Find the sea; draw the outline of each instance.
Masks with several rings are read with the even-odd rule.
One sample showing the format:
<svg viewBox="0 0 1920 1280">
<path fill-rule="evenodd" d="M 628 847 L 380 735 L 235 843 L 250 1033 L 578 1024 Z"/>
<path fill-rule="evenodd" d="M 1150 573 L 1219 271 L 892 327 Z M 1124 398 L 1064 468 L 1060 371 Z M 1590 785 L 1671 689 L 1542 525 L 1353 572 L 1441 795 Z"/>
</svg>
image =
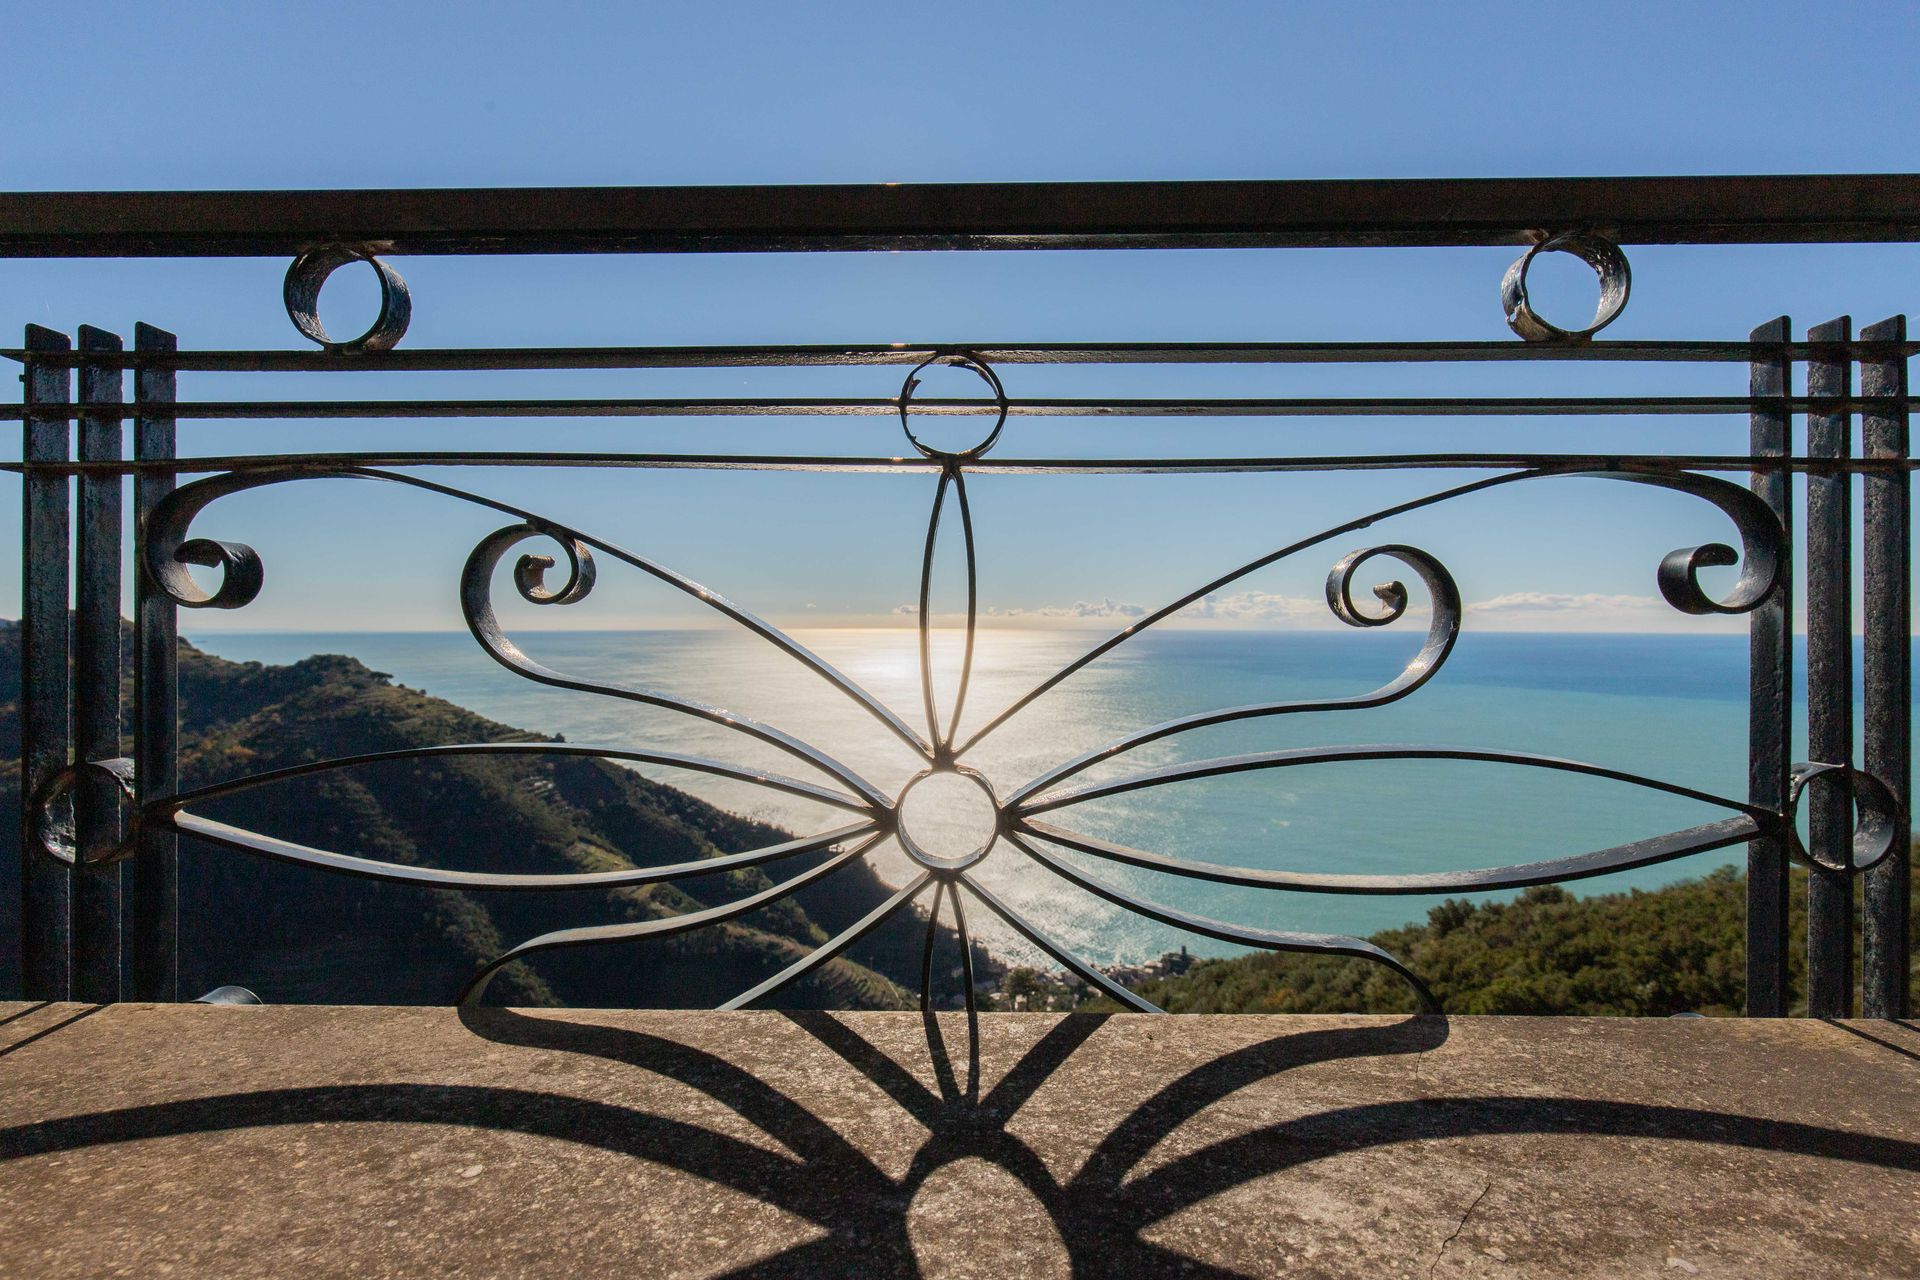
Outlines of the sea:
<svg viewBox="0 0 1920 1280">
<path fill-rule="evenodd" d="M 1589 762 L 1735 799 L 1745 796 L 1748 680 L 1745 636 L 1467 633 L 1435 679 L 1409 697 L 1385 707 L 1276 716 L 1190 732 L 1141 746 L 1080 775 L 1072 786 L 1242 752 L 1339 744 L 1421 744 L 1535 753 Z M 1726 809 L 1621 783 L 1489 762 L 1385 761 L 1316 764 L 1145 788 L 1052 811 L 1048 822 L 1175 858 L 1253 867 L 1386 874 L 1494 866 L 1567 856 L 1729 816 Z M 1141 633 L 1067 679 L 992 731 L 964 756 L 1003 795 L 1077 754 L 1175 716 L 1257 703 L 1357 696 L 1388 682 L 1417 650 L 1419 637 L 1362 632 L 1191 630 Z M 917 771 L 915 756 L 866 709 L 761 638 L 731 630 L 553 632 L 515 635 L 529 657 L 570 677 L 605 686 L 654 689 L 728 709 L 787 731 L 895 795 Z M 515 727 L 591 743 L 695 755 L 823 782 L 805 763 L 720 724 L 606 695 L 549 688 L 502 668 L 465 633 L 219 633 L 189 638 L 228 660 L 288 663 L 318 653 L 347 653 L 396 680 Z M 1145 919 L 1083 891 L 1001 841 L 972 872 L 1059 942 L 1095 964 L 1137 963 L 1183 946 L 1202 956 L 1243 950 Z M 1308 894 L 1220 885 L 1078 856 L 1077 865 L 1138 896 L 1211 918 L 1256 927 L 1363 935 L 1423 918 L 1438 897 Z M 966 737 L 1103 637 L 1084 630 L 982 629 L 957 737 Z M 925 734 L 916 632 L 901 627 L 798 630 L 793 636 Z M 727 809 L 804 833 L 843 824 L 844 812 L 755 785 L 683 770 L 643 767 L 641 771 Z M 1580 894 L 1651 888 L 1744 860 L 1741 846 L 1569 885 Z M 963 641 L 958 631 L 935 632 L 935 700 L 943 722 L 950 713 Z M 1032 948 L 977 908 L 967 922 L 993 950 L 1019 961 L 1039 958 Z M 929 844 L 965 843 L 965 814 L 915 811 Z M 891 842 L 871 855 L 883 880 L 904 884 L 912 865 Z M 441 865 L 459 866 L 458 850 L 445 850 Z"/>
</svg>

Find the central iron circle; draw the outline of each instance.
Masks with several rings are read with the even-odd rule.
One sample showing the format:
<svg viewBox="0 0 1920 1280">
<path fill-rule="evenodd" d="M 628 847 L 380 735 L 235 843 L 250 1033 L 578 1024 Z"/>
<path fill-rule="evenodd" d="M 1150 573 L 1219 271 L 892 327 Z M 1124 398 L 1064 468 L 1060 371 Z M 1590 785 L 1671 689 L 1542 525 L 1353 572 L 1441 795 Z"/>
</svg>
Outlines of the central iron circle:
<svg viewBox="0 0 1920 1280">
<path fill-rule="evenodd" d="M 992 366 L 964 352 L 935 353 L 915 366 L 906 377 L 896 404 L 902 429 L 914 448 L 928 458 L 947 462 L 977 459 L 990 450 L 1003 430 L 1010 406 L 1002 383 Z M 933 366 L 949 366 L 970 371 L 986 383 L 992 394 L 997 414 L 991 430 L 973 445 L 958 451 L 940 449 L 926 442 L 914 431 L 911 421 L 910 406 L 922 372 Z"/>
<path fill-rule="evenodd" d="M 957 765 L 925 770 L 910 780 L 896 801 L 897 837 L 903 849 L 920 865 L 938 872 L 958 872 L 982 860 L 998 839 L 1000 821 L 998 800 L 985 777 L 973 769 Z"/>
</svg>

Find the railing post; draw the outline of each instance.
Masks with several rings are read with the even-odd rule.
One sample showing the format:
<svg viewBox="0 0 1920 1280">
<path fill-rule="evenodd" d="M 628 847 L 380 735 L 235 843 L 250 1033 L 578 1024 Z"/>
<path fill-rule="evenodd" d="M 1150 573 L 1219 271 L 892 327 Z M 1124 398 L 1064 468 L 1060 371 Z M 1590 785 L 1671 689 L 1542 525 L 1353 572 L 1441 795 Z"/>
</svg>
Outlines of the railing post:
<svg viewBox="0 0 1920 1280">
<path fill-rule="evenodd" d="M 1851 474 L 1843 471 L 1809 474 L 1807 484 L 1807 656 L 1808 752 L 1814 762 L 1853 764 Z M 1814 1017 L 1847 1017 L 1852 1010 L 1853 884 L 1849 874 L 1814 866 L 1808 872 L 1808 1014 Z M 1852 395 L 1850 352 L 1812 355 L 1808 362 L 1807 387 L 1809 402 L 1833 399 L 1841 402 L 1834 410 L 1808 410 L 1808 457 L 1844 461 L 1851 456 L 1852 414 L 1845 400 Z M 1818 786 L 1808 797 L 1811 851 L 1836 866 L 1851 863 L 1852 813 L 1850 797 L 1837 787 Z M 1809 330 L 1809 342 L 1843 344 L 1851 342 L 1851 317 L 1842 317 Z"/>
<path fill-rule="evenodd" d="M 1870 474 L 1862 479 L 1864 587 L 1864 767 L 1893 786 L 1905 806 L 1910 806 L 1911 770 L 1910 477 L 1903 471 Z M 1909 972 L 1910 809 L 1891 856 L 1865 874 L 1862 955 L 1863 1015 L 1873 1018 L 1905 1018 L 1910 1012 Z M 1904 463 L 1909 454 L 1908 374 L 1906 318 L 1902 315 L 1862 329 L 1862 340 L 1891 344 L 1888 352 L 1862 358 L 1861 395 L 1895 398 L 1901 405 L 1862 412 L 1862 446 L 1864 458 Z"/>
<path fill-rule="evenodd" d="M 1782 317 L 1752 330 L 1751 342 L 1765 345 L 1750 362 L 1750 446 L 1752 455 L 1784 459 L 1781 467 L 1752 473 L 1751 486 L 1780 520 L 1784 533 L 1779 574 L 1773 594 L 1749 616 L 1750 669 L 1749 802 L 1774 811 L 1783 810 L 1788 800 L 1793 700 L 1792 661 L 1793 590 L 1792 475 L 1784 461 L 1792 452 L 1792 416 L 1788 401 L 1792 364 L 1784 346 L 1791 338 L 1790 321 Z M 1783 1016 L 1787 1009 L 1788 859 L 1785 835 L 1769 835 L 1748 843 L 1746 948 L 1746 1011 L 1749 1016 Z"/>
<path fill-rule="evenodd" d="M 141 469 L 136 476 L 134 497 L 136 518 L 134 660 L 135 688 L 134 752 L 137 796 L 140 804 L 172 794 L 178 786 L 177 606 L 154 586 L 143 568 L 147 521 L 155 506 L 176 487 L 173 471 Z M 178 1000 L 177 909 L 177 838 L 169 833 L 144 832 L 133 865 L 129 933 L 130 994 L 138 1001 L 169 1002 Z M 135 458 L 141 463 L 169 463 L 176 457 L 176 425 L 167 407 L 175 401 L 175 371 L 141 364 L 136 371 Z M 135 352 L 169 354 L 177 348 L 174 334 L 140 323 L 135 328 Z"/>
<path fill-rule="evenodd" d="M 70 370 L 63 365 L 36 363 L 29 354 L 23 375 L 25 403 L 23 505 L 21 660 L 21 968 L 23 996 L 30 1000 L 66 1000 L 71 994 L 71 872 L 40 853 L 29 823 L 32 795 L 69 762 L 69 606 L 70 506 L 68 477 L 60 471 L 33 470 L 33 464 L 69 462 Z M 23 341 L 28 352 L 66 353 L 72 348 L 68 336 L 29 324 Z M 35 416 L 31 406 L 59 406 L 58 415 Z"/>
<path fill-rule="evenodd" d="M 122 644 L 120 617 L 122 530 L 120 476 L 113 473 L 83 474 L 77 480 L 76 581 L 73 641 L 73 735 L 76 761 L 114 758 L 120 755 L 121 670 Z M 120 840 L 120 796 L 110 779 L 83 778 L 74 791 L 75 846 L 81 859 L 73 874 L 73 998 L 98 1003 L 117 1001 L 121 994 L 122 875 L 118 862 L 86 865 L 88 854 L 110 851 Z M 81 417 L 77 451 L 81 461 L 118 463 L 122 457 L 122 417 L 116 410 Z M 123 372 L 117 367 L 84 363 L 80 366 L 79 397 L 83 403 L 118 404 L 122 399 Z M 123 347 L 119 336 L 84 325 L 78 334 L 80 352 L 119 353 Z"/>
</svg>

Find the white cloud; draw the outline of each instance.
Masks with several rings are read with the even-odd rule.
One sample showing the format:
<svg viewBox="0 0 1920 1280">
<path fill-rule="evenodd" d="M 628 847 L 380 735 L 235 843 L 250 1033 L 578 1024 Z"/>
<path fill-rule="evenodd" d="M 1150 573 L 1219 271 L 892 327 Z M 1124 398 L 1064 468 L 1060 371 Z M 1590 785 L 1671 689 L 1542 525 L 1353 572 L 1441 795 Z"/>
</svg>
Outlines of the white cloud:
<svg viewBox="0 0 1920 1280">
<path fill-rule="evenodd" d="M 1630 632 L 1724 630 L 1745 620 L 1693 617 L 1679 613 L 1658 596 L 1617 593 L 1569 593 L 1517 591 L 1466 604 L 1468 630 L 1509 631 L 1607 631 Z M 1322 596 L 1298 596 L 1252 590 L 1208 595 L 1179 611 L 1162 625 L 1173 627 L 1270 627 L 1323 630 L 1343 630 Z M 1153 610 L 1150 606 L 1107 598 L 1063 604 L 983 608 L 982 619 L 1009 625 L 1075 625 L 1139 620 Z M 1427 602 L 1417 594 L 1400 626 L 1422 627 L 1428 612 Z M 1364 592 L 1356 591 L 1357 604 L 1375 614 L 1383 607 Z M 917 617 L 916 605 L 901 604 L 890 611 L 895 617 Z M 944 620 L 958 619 L 958 613 L 941 615 Z"/>
<path fill-rule="evenodd" d="M 1325 600 L 1254 591 L 1244 591 L 1228 595 L 1210 594 L 1181 610 L 1177 617 L 1234 623 L 1317 620 L 1329 614 Z"/>
<path fill-rule="evenodd" d="M 1484 630 L 1630 632 L 1689 632 L 1738 630 L 1745 627 L 1744 617 L 1698 617 L 1679 613 L 1658 596 L 1608 593 L 1559 593 L 1524 591 L 1508 593 L 1465 605 L 1469 629 Z"/>
<path fill-rule="evenodd" d="M 1107 598 L 1097 602 L 1077 601 L 1070 605 L 1002 608 L 990 607 L 985 612 L 988 617 L 1011 619 L 1083 619 L 1138 618 L 1149 612 L 1144 605 L 1127 602 L 1118 602 Z"/>
<path fill-rule="evenodd" d="M 1235 593 L 1209 595 L 1175 613 L 1169 625 L 1208 623 L 1225 625 L 1332 621 L 1324 600 L 1253 591 Z M 1153 611 L 1149 606 L 1133 602 L 1117 601 L 1109 597 L 1096 601 L 1076 601 L 1071 604 L 1018 607 L 990 607 L 983 612 L 986 617 L 1011 621 L 1062 622 L 1140 619 Z M 912 614 L 911 606 L 894 610 Z"/>
<path fill-rule="evenodd" d="M 1275 624 L 1336 625 L 1324 599 L 1245 590 L 1237 593 L 1209 595 L 1175 613 L 1166 625 L 1212 624 L 1225 626 Z M 1095 601 L 1080 600 L 1069 604 L 1003 607 L 991 606 L 982 611 L 982 617 L 1008 622 L 1065 623 L 1141 619 L 1154 610 L 1150 606 L 1107 598 Z M 900 605 L 891 610 L 895 615 L 914 616 L 917 610 L 911 605 Z"/>
<path fill-rule="evenodd" d="M 1669 607 L 1657 597 L 1625 594 L 1512 592 L 1467 605 L 1467 611 L 1478 613 L 1511 613 L 1560 612 L 1572 610 L 1621 611 L 1647 611 L 1664 610 Z"/>
</svg>

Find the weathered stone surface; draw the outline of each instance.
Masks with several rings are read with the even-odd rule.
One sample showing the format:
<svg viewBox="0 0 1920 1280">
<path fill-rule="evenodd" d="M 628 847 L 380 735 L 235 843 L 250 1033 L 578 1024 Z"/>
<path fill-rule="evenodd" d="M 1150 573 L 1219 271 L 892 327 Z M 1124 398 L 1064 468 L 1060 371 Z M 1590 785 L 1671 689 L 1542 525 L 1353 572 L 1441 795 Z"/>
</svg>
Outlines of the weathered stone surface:
<svg viewBox="0 0 1920 1280">
<path fill-rule="evenodd" d="M 820 1275 L 1050 1278 L 1077 1275 L 1522 1276 L 1914 1276 L 1920 1267 L 1920 1033 L 1904 1024 L 1675 1020 L 984 1016 L 976 1088 L 969 1090 L 964 1021 L 941 1017 L 952 1065 L 934 1061 L 919 1017 L 582 1011 L 532 1014 L 389 1008 L 15 1005 L 0 1005 L 0 1267 L 6 1276 L 638 1275 Z"/>
</svg>

